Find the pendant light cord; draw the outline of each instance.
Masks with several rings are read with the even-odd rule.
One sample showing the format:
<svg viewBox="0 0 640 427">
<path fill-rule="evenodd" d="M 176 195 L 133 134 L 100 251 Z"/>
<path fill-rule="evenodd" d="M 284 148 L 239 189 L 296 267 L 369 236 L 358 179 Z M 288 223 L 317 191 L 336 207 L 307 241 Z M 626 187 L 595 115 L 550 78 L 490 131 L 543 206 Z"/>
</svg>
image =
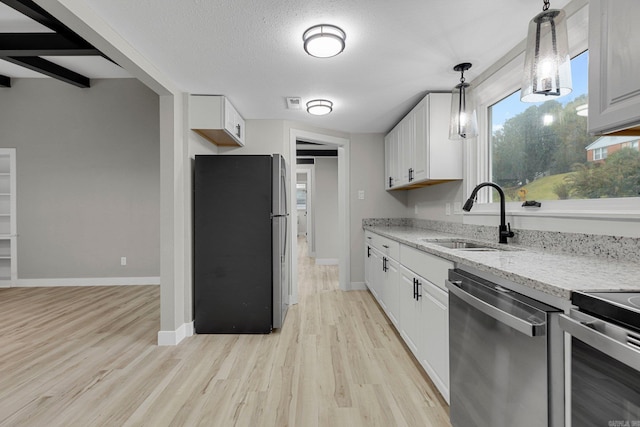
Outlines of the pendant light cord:
<svg viewBox="0 0 640 427">
<path fill-rule="evenodd" d="M 548 0 L 542 0 L 544 1 L 543 10 L 544 11 L 546 12 L 549 8 L 550 6 L 550 1 Z"/>
</svg>

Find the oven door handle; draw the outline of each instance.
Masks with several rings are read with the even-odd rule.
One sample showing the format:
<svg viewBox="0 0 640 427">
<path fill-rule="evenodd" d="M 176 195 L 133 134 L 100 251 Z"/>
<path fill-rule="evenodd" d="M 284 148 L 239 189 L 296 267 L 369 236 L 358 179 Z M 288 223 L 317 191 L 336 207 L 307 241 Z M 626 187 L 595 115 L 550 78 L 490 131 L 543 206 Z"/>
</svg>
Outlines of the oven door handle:
<svg viewBox="0 0 640 427">
<path fill-rule="evenodd" d="M 449 289 L 450 293 L 455 295 L 463 301 L 478 310 L 513 329 L 530 337 L 538 336 L 542 336 L 546 334 L 546 324 L 535 324 L 507 312 L 477 297 L 466 292 L 457 285 L 461 283 L 457 281 L 446 280 L 445 285 Z"/>
<path fill-rule="evenodd" d="M 559 315 L 559 324 L 562 329 L 574 337 L 587 344 L 599 351 L 639 371 L 640 371 L 640 352 L 629 345 L 604 334 L 582 322 L 573 319 L 565 315 Z M 596 324 L 599 322 L 601 324 L 607 323 L 600 320 L 594 319 L 591 323 Z"/>
</svg>

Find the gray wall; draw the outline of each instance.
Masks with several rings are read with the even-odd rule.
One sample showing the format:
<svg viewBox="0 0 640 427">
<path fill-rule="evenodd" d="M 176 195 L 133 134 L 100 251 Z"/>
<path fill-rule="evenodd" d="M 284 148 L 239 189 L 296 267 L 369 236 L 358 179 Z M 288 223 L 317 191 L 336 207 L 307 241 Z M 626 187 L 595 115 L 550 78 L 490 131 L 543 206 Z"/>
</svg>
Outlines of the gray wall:
<svg viewBox="0 0 640 427">
<path fill-rule="evenodd" d="M 350 187 L 349 191 L 350 207 L 351 283 L 364 282 L 364 232 L 362 228 L 362 218 L 370 218 L 407 217 L 407 191 L 385 191 L 384 186 L 385 175 L 384 168 L 384 134 L 352 134 L 350 141 Z M 364 191 L 366 197 L 362 200 L 358 198 L 358 190 Z"/>
<path fill-rule="evenodd" d="M 319 158 L 315 158 L 315 169 L 314 180 L 312 184 L 314 188 L 313 194 L 314 224 L 314 237 L 316 260 L 338 260 L 340 256 L 339 246 L 338 199 L 338 158 Z"/>
<path fill-rule="evenodd" d="M 0 146 L 17 148 L 17 183 L 18 279 L 25 279 L 159 276 L 159 97 L 135 79 L 93 80 L 91 88 L 82 89 L 51 79 L 14 79 L 11 88 L 0 89 Z M 120 266 L 121 256 L 127 256 L 127 266 Z"/>
</svg>

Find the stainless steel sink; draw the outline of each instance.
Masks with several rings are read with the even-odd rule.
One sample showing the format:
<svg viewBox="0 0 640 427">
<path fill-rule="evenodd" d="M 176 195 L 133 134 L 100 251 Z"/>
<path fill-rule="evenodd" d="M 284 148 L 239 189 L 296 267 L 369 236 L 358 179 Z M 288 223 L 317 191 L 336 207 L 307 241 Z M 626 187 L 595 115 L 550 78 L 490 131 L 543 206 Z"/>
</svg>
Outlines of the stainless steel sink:
<svg viewBox="0 0 640 427">
<path fill-rule="evenodd" d="M 490 247 L 485 245 L 472 242 L 457 240 L 453 240 L 449 241 L 435 241 L 431 243 L 448 248 L 455 249 L 472 249 L 476 250 L 480 249 L 487 250 L 497 250 L 496 248 Z"/>
<path fill-rule="evenodd" d="M 494 245 L 462 239 L 453 239 L 436 238 L 432 239 L 422 239 L 423 241 L 440 246 L 451 249 L 470 251 L 502 251 L 517 250 L 515 248 L 500 244 L 496 244 Z"/>
</svg>

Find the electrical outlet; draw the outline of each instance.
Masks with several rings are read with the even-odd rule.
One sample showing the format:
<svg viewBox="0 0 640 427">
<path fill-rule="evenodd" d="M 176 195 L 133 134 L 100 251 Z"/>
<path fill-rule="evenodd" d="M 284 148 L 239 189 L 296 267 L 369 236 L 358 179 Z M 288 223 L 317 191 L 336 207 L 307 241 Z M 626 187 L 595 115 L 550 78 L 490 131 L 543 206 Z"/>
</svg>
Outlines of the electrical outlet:
<svg viewBox="0 0 640 427">
<path fill-rule="evenodd" d="M 453 213 L 456 214 L 462 214 L 462 203 L 460 202 L 454 202 L 453 207 Z"/>
<path fill-rule="evenodd" d="M 360 200 L 364 200 L 365 198 L 365 194 L 364 190 L 359 190 L 358 193 L 358 199 Z"/>
<path fill-rule="evenodd" d="M 451 203 L 446 203 L 445 208 L 445 213 L 447 216 L 451 215 Z"/>
<path fill-rule="evenodd" d="M 414 208 L 415 214 L 418 215 L 419 213 L 419 208 L 417 204 L 416 204 Z"/>
<path fill-rule="evenodd" d="M 120 262 L 121 266 L 126 266 L 127 264 L 127 258 L 125 257 L 121 257 Z"/>
</svg>

